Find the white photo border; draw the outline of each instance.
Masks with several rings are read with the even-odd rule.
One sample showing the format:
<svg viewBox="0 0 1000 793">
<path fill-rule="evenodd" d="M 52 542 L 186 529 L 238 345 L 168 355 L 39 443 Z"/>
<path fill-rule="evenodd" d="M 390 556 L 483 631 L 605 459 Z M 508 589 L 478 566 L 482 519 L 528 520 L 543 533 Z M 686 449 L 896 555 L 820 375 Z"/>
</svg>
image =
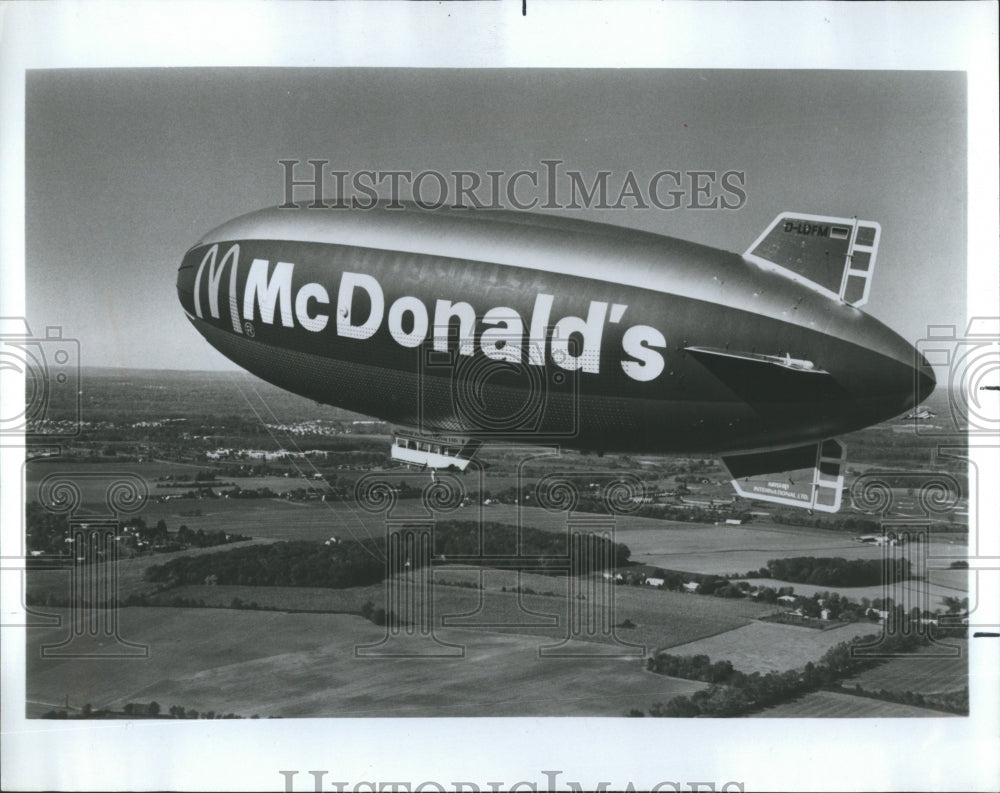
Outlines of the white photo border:
<svg viewBox="0 0 1000 793">
<path fill-rule="evenodd" d="M 997 6 L 989 3 L 587 3 L 528 0 L 526 16 L 520 3 L 85 3 L 7 4 L 0 9 L 0 90 L 2 206 L 0 316 L 24 316 L 25 70 L 42 68 L 216 66 L 566 67 L 959 70 L 968 73 L 969 317 L 997 316 L 998 120 Z M 971 641 L 973 699 L 969 718 L 804 720 L 504 719 L 387 719 L 157 722 L 28 721 L 24 717 L 24 629 L 3 629 L 2 777 L 4 789 L 283 790 L 282 770 L 298 770 L 295 790 L 312 790 L 311 770 L 327 770 L 324 790 L 334 781 L 375 783 L 435 781 L 450 791 L 461 780 L 487 790 L 491 780 L 507 790 L 522 779 L 545 791 L 556 770 L 556 790 L 574 780 L 587 790 L 606 780 L 612 789 L 689 789 L 695 781 L 733 790 L 994 789 L 1000 784 L 996 763 L 999 640 Z M 1 459 L 3 550 L 21 547 L 20 483 L 24 450 L 5 445 Z M 996 490 L 979 494 L 980 555 L 999 557 Z M 999 626 L 996 574 L 981 574 L 982 622 Z M 981 483 L 1000 481 L 996 448 L 973 449 Z M 20 575 L 3 576 L 3 617 L 20 613 Z M 23 399 L 24 382 L 6 373 L 1 384 L 3 401 Z"/>
</svg>

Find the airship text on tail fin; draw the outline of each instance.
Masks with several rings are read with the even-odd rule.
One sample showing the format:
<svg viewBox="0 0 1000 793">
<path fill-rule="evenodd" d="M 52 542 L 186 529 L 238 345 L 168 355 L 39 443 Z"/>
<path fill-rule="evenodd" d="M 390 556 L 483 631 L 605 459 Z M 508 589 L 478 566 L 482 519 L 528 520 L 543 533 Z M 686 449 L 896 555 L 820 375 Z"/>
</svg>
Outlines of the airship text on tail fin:
<svg viewBox="0 0 1000 793">
<path fill-rule="evenodd" d="M 722 460 L 730 474 L 735 491 L 742 497 L 825 512 L 836 512 L 840 509 L 844 480 L 843 470 L 846 458 L 846 446 L 834 438 L 820 442 L 782 450 L 736 455 L 723 455 Z"/>
<path fill-rule="evenodd" d="M 852 306 L 859 307 L 867 303 L 881 232 L 878 222 L 847 218 L 782 212 L 745 253 L 743 257 L 765 269 L 776 270 L 791 278 Z"/>
</svg>

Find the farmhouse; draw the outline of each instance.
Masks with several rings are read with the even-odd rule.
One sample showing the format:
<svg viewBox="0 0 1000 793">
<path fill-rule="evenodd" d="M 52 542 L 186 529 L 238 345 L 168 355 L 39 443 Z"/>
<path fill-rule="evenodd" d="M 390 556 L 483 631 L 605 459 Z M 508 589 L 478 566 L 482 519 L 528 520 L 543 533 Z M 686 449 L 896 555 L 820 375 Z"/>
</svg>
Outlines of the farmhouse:
<svg viewBox="0 0 1000 793">
<path fill-rule="evenodd" d="M 699 582 L 691 581 L 683 584 L 683 587 L 686 592 L 693 593 L 697 593 L 700 586 Z"/>
<path fill-rule="evenodd" d="M 666 581 L 661 578 L 648 577 L 645 581 L 646 584 L 651 586 L 662 587 Z"/>
</svg>

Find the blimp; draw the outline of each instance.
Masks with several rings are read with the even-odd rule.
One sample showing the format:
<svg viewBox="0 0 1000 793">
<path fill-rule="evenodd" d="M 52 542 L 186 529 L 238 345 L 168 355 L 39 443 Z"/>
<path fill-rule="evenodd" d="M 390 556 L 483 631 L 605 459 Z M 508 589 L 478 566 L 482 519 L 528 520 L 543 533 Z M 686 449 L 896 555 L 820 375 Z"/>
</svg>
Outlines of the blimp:
<svg viewBox="0 0 1000 793">
<path fill-rule="evenodd" d="M 484 444 L 550 445 L 587 452 L 719 455 L 730 474 L 737 495 L 831 513 L 841 508 L 846 451 L 838 436 L 896 417 L 926 398 L 936 385 L 932 369 L 909 342 L 861 309 L 868 300 L 882 228 L 874 221 L 782 211 L 742 255 L 648 231 L 540 213 L 446 207 L 430 211 L 411 204 L 382 202 L 369 209 L 264 209 L 236 218 L 205 234 L 183 257 L 177 277 L 177 293 L 188 319 L 209 344 L 247 371 L 297 395 L 384 420 L 395 428 L 388 455 L 397 462 L 434 469 L 465 469 Z"/>
</svg>

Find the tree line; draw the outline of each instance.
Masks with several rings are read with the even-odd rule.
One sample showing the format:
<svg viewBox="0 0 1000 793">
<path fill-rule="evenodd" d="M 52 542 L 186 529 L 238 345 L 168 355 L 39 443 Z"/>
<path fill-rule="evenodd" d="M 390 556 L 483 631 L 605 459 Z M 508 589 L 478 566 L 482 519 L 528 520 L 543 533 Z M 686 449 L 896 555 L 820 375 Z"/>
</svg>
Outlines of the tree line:
<svg viewBox="0 0 1000 793">
<path fill-rule="evenodd" d="M 646 668 L 656 673 L 709 683 L 709 687 L 687 696 L 677 696 L 665 703 L 655 703 L 648 712 L 655 717 L 731 717 L 770 707 L 824 687 L 833 686 L 837 681 L 883 663 L 887 654 L 909 652 L 929 640 L 912 625 L 911 629 L 889 633 L 867 635 L 843 642 L 828 650 L 818 663 L 809 662 L 802 670 L 794 669 L 781 673 L 774 671 L 763 674 L 756 672 L 749 674 L 734 669 L 729 661 L 712 662 L 707 655 L 677 656 L 663 652 L 648 660 Z M 946 698 L 933 704 L 957 708 L 953 712 L 968 712 L 968 703 Z M 853 649 L 872 645 L 872 654 L 855 653 Z"/>
<path fill-rule="evenodd" d="M 768 561 L 767 567 L 747 574 L 749 578 L 764 574 L 768 577 L 791 582 L 827 586 L 854 587 L 880 585 L 886 580 L 908 580 L 912 574 L 909 560 L 902 558 L 892 560 L 874 559 L 852 559 L 821 557 L 794 557 Z M 888 578 L 884 580 L 883 563 L 888 565 Z"/>
<path fill-rule="evenodd" d="M 211 554 L 179 557 L 147 569 L 146 580 L 166 587 L 203 584 L 345 588 L 374 584 L 384 579 L 387 570 L 385 538 L 359 540 L 351 539 L 328 544 L 310 541 L 292 541 L 242 547 Z M 565 534 L 493 523 L 482 526 L 473 521 L 449 521 L 434 526 L 432 554 L 442 563 L 454 557 L 473 564 L 478 558 L 487 563 L 502 564 L 504 560 L 531 557 L 539 571 L 572 569 L 585 573 L 597 571 L 605 566 L 626 564 L 630 554 L 629 547 L 602 537 L 567 538 Z M 404 555 L 397 562 L 411 568 L 424 563 L 418 554 L 411 559 Z"/>
</svg>

